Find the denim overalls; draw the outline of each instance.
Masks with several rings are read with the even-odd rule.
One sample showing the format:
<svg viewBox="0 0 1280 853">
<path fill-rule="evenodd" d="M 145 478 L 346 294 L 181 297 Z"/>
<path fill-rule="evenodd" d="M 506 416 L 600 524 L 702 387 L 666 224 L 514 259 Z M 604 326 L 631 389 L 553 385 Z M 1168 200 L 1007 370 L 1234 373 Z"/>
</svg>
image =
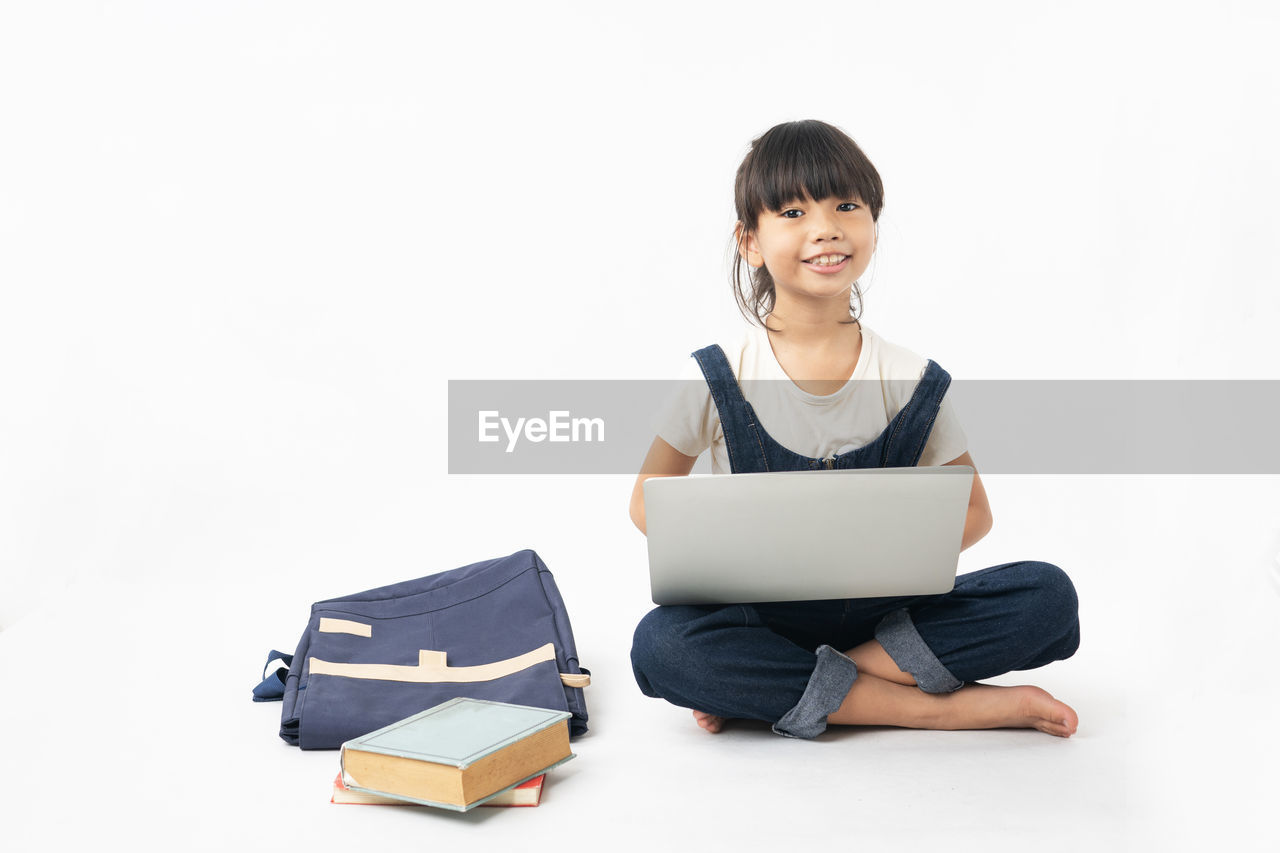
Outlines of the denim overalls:
<svg viewBox="0 0 1280 853">
<path fill-rule="evenodd" d="M 875 637 L 901 670 L 911 674 L 920 688 L 929 693 L 951 692 L 970 682 L 1071 657 L 1079 645 L 1077 599 L 1073 584 L 1062 570 L 1047 563 L 1026 561 L 1001 565 L 957 576 L 953 591 L 941 595 L 701 606 L 659 606 L 646 615 L 635 631 L 631 655 L 634 674 L 642 692 L 680 706 L 726 717 L 770 721 L 778 734 L 811 739 L 825 730 L 827 716 L 839 707 L 858 675 L 855 664 L 843 652 Z M 933 426 L 951 377 L 931 360 L 909 400 L 874 442 L 824 460 L 800 456 L 777 443 L 760 425 L 750 404 L 746 401 L 722 350 L 714 345 L 694 352 L 719 413 L 733 473 L 827 468 L 915 467 Z"/>
</svg>

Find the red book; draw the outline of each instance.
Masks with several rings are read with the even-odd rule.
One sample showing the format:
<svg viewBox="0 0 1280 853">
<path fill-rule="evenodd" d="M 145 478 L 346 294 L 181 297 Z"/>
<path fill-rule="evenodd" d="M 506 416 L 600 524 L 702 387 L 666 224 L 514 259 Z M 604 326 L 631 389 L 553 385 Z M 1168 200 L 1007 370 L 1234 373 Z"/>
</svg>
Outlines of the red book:
<svg viewBox="0 0 1280 853">
<path fill-rule="evenodd" d="M 499 795 L 481 805 L 493 807 L 535 806 L 539 805 L 545 774 L 541 774 Z M 340 771 L 334 779 L 331 803 L 381 805 L 417 806 L 417 804 L 349 789 L 344 785 Z"/>
</svg>

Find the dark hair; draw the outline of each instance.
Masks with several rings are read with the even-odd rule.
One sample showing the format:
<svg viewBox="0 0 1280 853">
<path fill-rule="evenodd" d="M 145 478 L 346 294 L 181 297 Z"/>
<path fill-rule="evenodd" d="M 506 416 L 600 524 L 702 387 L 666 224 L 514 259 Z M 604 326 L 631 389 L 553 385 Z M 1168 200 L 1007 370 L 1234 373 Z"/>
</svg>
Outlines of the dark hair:
<svg viewBox="0 0 1280 853">
<path fill-rule="evenodd" d="M 817 120 L 803 120 L 776 125 L 754 140 L 748 153 L 737 170 L 735 181 L 735 206 L 738 219 L 744 229 L 741 235 L 735 235 L 732 280 L 735 297 L 744 316 L 765 325 L 764 317 L 773 309 L 776 297 L 773 279 L 765 267 L 753 268 L 746 264 L 740 250 L 742 240 L 756 231 L 760 214 L 766 210 L 779 212 L 784 204 L 805 196 L 816 201 L 835 196 L 858 198 L 868 209 L 877 223 L 883 204 L 883 185 L 875 167 L 852 139 L 839 128 Z M 861 293 L 855 281 L 850 298 L 851 322 L 856 322 L 861 312 Z M 743 282 L 742 267 L 747 269 L 747 281 Z"/>
</svg>

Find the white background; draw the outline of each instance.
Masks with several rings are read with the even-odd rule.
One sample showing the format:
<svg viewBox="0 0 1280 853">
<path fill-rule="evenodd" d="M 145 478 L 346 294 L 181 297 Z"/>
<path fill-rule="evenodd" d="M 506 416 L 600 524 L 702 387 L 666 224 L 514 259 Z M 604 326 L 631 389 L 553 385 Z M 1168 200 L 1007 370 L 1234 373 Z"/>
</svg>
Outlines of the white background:
<svg viewBox="0 0 1280 853">
<path fill-rule="evenodd" d="M 6 3 L 0 13 L 0 724 L 6 742 L 0 832 L 22 849 L 52 849 L 119 831 L 141 847 L 276 848 L 285 844 L 421 836 L 482 845 L 623 847 L 672 835 L 702 849 L 913 838 L 963 846 L 1202 845 L 1214 840 L 1265 847 L 1278 741 L 1266 719 L 1276 705 L 1280 477 L 990 477 L 995 531 L 962 557 L 962 570 L 1027 557 L 1062 564 L 1081 591 L 1084 645 L 1075 659 L 1007 681 L 1039 683 L 1078 708 L 1081 734 L 1066 742 L 1031 733 L 845 732 L 802 746 L 748 727 L 712 739 L 678 710 L 639 695 L 627 664 L 631 628 L 649 606 L 643 539 L 625 518 L 631 478 L 449 478 L 444 423 L 449 378 L 671 378 L 691 349 L 736 333 L 739 322 L 726 278 L 733 174 L 751 139 L 779 121 L 818 117 L 848 130 L 878 166 L 888 191 L 876 261 L 866 280 L 866 325 L 967 378 L 1278 378 L 1280 71 L 1271 56 L 1280 16 L 1266 3 L 701 3 L 591 4 L 79 3 Z M 278 708 L 247 701 L 267 648 L 292 649 L 311 602 L 527 548 L 536 548 L 555 572 L 596 685 L 588 692 L 593 727 L 538 809 L 467 817 L 328 805 L 335 756 L 285 749 L 275 736 Z"/>
</svg>

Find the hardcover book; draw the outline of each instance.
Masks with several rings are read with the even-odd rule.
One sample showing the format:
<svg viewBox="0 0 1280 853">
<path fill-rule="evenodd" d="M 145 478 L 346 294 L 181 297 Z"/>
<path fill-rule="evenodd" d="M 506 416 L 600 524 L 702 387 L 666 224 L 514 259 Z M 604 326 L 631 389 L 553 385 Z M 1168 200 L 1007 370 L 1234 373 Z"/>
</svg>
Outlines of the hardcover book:
<svg viewBox="0 0 1280 853">
<path fill-rule="evenodd" d="M 355 791 L 459 811 L 467 811 L 573 757 L 569 745 L 568 712 L 467 698 L 456 698 L 341 745 L 342 778 L 346 788 Z"/>
</svg>

